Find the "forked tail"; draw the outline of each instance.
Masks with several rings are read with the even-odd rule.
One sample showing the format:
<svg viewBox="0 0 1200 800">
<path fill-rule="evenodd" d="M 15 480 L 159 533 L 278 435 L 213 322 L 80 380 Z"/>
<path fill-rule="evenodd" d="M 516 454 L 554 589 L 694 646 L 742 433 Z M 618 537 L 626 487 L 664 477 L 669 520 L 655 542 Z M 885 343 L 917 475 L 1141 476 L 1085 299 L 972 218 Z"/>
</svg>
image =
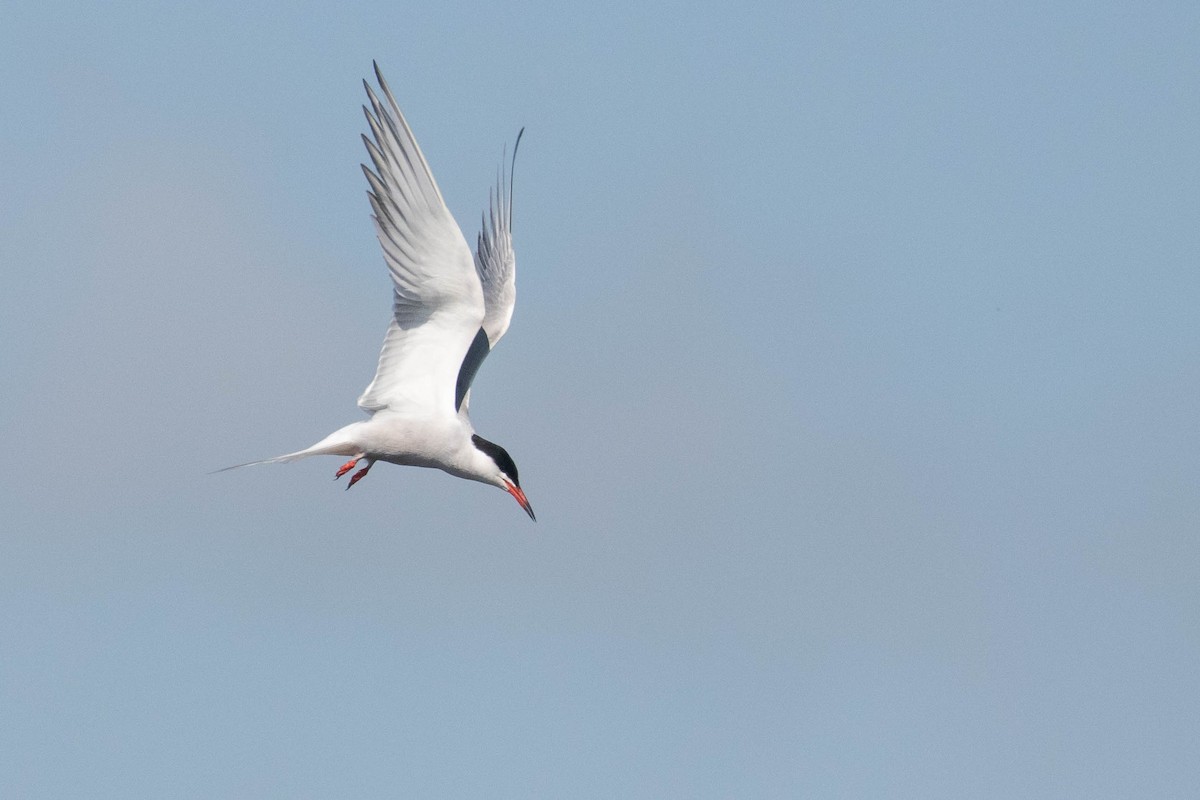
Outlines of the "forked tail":
<svg viewBox="0 0 1200 800">
<path fill-rule="evenodd" d="M 266 459 L 247 462 L 215 470 L 208 474 L 214 474 L 243 467 L 257 465 L 289 462 L 316 455 L 353 455 L 358 451 L 355 446 L 342 440 L 335 440 L 333 435 L 314 445 L 303 450 Z"/>
<path fill-rule="evenodd" d="M 226 467 L 211 472 L 208 474 L 215 474 L 243 467 L 256 465 L 288 462 L 296 460 L 312 455 L 317 455 L 318 453 L 311 452 L 306 450 L 261 460 L 246 462 Z"/>
</svg>

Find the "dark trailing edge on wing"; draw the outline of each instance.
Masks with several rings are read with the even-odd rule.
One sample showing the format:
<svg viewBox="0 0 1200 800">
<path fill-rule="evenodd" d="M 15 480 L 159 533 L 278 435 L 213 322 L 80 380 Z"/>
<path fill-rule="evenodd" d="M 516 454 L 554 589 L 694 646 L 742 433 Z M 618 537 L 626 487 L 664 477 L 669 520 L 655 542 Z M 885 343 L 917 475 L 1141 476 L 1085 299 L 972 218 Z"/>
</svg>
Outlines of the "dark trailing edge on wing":
<svg viewBox="0 0 1200 800">
<path fill-rule="evenodd" d="M 490 343 L 482 326 L 477 333 L 461 365 L 457 380 L 455 406 L 456 411 L 461 410 L 465 398 L 480 366 L 490 351 Z"/>
</svg>

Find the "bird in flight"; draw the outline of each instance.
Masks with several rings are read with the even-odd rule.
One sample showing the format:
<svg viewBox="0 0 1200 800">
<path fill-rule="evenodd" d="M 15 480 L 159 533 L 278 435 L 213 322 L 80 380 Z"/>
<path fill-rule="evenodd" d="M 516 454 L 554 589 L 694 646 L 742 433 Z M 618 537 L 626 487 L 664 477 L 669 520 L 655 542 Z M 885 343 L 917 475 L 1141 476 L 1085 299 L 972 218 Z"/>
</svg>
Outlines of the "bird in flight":
<svg viewBox="0 0 1200 800">
<path fill-rule="evenodd" d="M 480 365 L 508 330 L 515 302 L 515 258 L 512 243 L 512 173 L 502 165 L 473 253 L 448 209 L 428 165 L 377 64 L 373 65 L 380 93 L 364 80 L 369 103 L 363 107 L 372 136 L 362 135 L 372 166 L 363 165 L 375 227 L 393 283 L 393 308 L 374 378 L 357 401 L 370 418 L 344 426 L 310 447 L 281 456 L 226 468 L 290 461 L 316 455 L 335 455 L 350 458 L 336 471 L 335 480 L 363 464 L 348 480 L 347 489 L 363 478 L 377 461 L 440 469 L 452 475 L 496 486 L 511 494 L 530 517 L 536 520 L 530 503 L 520 485 L 516 464 L 504 448 L 476 434 L 469 418 L 471 386 Z M 522 129 L 514 145 L 513 165 L 521 137 Z"/>
</svg>

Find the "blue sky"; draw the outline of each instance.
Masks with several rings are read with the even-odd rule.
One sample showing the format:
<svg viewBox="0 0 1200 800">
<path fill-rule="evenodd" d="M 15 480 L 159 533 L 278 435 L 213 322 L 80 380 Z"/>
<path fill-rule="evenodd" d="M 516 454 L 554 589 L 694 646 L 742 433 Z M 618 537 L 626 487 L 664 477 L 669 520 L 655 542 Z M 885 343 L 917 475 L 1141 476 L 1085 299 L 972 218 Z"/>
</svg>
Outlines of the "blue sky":
<svg viewBox="0 0 1200 800">
<path fill-rule="evenodd" d="M 0 465 L 0 795 L 7 797 L 1111 797 L 1188 795 L 1200 781 L 1199 431 L 1200 297 L 1200 12 L 1194 4 L 710 4 L 522 5 L 351 3 L 250 7 L 215 4 L 10 4 L 0 10 L 0 365 L 6 378 L 0 428 L 9 455 Z M 368 218 L 359 108 L 372 59 L 379 60 L 469 241 L 505 146 L 526 126 L 515 187 L 519 301 L 511 331 L 479 373 L 471 407 L 478 431 L 511 451 L 540 520 L 535 526 L 504 493 L 434 472 L 381 466 L 349 493 L 332 482 L 332 459 L 208 476 L 210 469 L 301 448 L 360 415 L 353 402 L 372 375 L 389 308 L 388 281 Z"/>
</svg>

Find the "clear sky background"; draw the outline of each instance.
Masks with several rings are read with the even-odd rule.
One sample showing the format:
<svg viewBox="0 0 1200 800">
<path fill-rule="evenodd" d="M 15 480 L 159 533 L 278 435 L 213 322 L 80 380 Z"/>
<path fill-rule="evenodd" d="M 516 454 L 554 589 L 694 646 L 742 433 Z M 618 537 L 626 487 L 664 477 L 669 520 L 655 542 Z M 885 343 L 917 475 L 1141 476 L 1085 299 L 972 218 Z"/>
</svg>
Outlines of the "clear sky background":
<svg viewBox="0 0 1200 800">
<path fill-rule="evenodd" d="M 0 796 L 13 798 L 776 797 L 1190 797 L 1200 783 L 1200 323 L 1200 6 L 1194 3 L 761 4 L 373 2 L 338 3 L 8 3 L 0 7 L 0 597 Z M 504 146 L 527 126 L 515 177 L 519 301 L 511 332 L 479 373 L 472 409 L 478 430 L 512 452 L 540 520 L 535 526 L 503 492 L 436 472 L 380 465 L 350 493 L 332 481 L 333 458 L 212 475 L 210 469 L 301 448 L 361 415 L 353 403 L 370 378 L 389 313 L 389 283 L 368 217 L 360 104 L 372 59 L 379 59 L 470 242 Z"/>
</svg>

